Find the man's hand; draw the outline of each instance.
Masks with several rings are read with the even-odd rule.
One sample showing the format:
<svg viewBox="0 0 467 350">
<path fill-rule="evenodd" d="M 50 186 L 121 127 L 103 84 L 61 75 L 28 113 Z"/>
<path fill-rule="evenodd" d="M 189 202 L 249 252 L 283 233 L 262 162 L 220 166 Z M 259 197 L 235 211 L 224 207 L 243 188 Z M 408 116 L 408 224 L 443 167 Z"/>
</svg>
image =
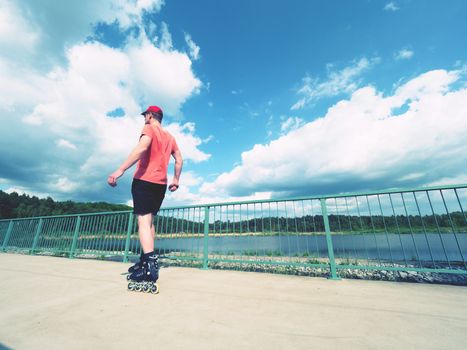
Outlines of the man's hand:
<svg viewBox="0 0 467 350">
<path fill-rule="evenodd" d="M 113 187 L 117 186 L 117 179 L 122 176 L 124 172 L 120 169 L 116 171 L 109 176 L 107 181 L 109 185 Z"/>
<path fill-rule="evenodd" d="M 170 192 L 172 192 L 176 191 L 179 187 L 178 181 L 172 181 L 172 182 L 169 186 L 169 188 L 168 186 Z"/>
</svg>

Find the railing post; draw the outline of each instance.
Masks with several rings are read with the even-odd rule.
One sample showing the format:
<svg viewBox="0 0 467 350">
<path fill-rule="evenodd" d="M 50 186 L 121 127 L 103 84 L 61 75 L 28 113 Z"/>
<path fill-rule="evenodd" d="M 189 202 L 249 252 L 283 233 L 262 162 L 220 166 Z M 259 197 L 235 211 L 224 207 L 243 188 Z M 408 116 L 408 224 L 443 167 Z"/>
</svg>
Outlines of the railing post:
<svg viewBox="0 0 467 350">
<path fill-rule="evenodd" d="M 320 200 L 321 204 L 321 208 L 324 222 L 326 238 L 329 259 L 330 265 L 331 275 L 327 278 L 329 279 L 336 280 L 340 280 L 340 279 L 337 275 L 336 270 L 336 266 L 335 262 L 333 245 L 332 240 L 329 221 L 326 204 L 326 200 L 325 198 L 321 198 Z"/>
<path fill-rule="evenodd" d="M 6 249 L 8 242 L 10 238 L 13 227 L 13 220 L 10 220 L 8 228 L 2 245 L 2 251 L 6 251 Z"/>
<path fill-rule="evenodd" d="M 38 227 L 37 227 L 35 235 L 33 242 L 32 247 L 30 251 L 30 254 L 34 254 L 34 252 L 36 248 L 38 242 L 42 227 L 43 223 L 43 219 L 41 218 L 40 217 L 39 222 Z"/>
<path fill-rule="evenodd" d="M 204 236 L 203 240 L 204 244 L 203 255 L 203 269 L 208 269 L 208 259 L 209 261 L 208 254 L 208 249 L 209 229 L 209 205 L 205 207 L 204 228 Z"/>
<path fill-rule="evenodd" d="M 124 255 L 123 262 L 128 262 L 128 255 L 130 247 L 131 236 L 133 228 L 134 213 L 129 213 L 128 227 L 127 230 L 127 236 L 125 244 L 125 250 Z"/>
<path fill-rule="evenodd" d="M 69 255 L 70 258 L 72 258 L 75 256 L 75 252 L 77 244 L 77 240 L 78 240 L 80 226 L 81 220 L 81 216 L 78 216 L 77 221 L 75 227 L 72 244 Z"/>
</svg>

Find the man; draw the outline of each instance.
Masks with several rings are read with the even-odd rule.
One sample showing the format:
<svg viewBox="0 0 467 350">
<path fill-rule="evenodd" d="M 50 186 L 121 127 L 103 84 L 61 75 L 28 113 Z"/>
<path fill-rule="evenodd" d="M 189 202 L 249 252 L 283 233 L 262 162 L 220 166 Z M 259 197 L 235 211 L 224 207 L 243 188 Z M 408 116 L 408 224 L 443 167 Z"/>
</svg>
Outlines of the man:
<svg viewBox="0 0 467 350">
<path fill-rule="evenodd" d="M 145 121 L 145 125 L 142 131 L 138 144 L 118 169 L 108 177 L 108 184 L 114 188 L 117 184 L 117 179 L 123 175 L 125 171 L 138 162 L 132 185 L 132 190 L 134 213 L 137 217 L 139 238 L 142 250 L 140 261 L 129 269 L 130 275 L 129 280 L 140 282 L 155 282 L 158 277 L 158 259 L 154 252 L 155 227 L 152 220 L 159 210 L 167 189 L 167 170 L 170 156 L 174 157 L 175 161 L 173 180 L 168 187 L 171 192 L 176 191 L 179 187 L 179 180 L 183 163 L 182 157 L 174 137 L 161 127 L 163 111 L 157 106 L 149 106 L 143 114 Z"/>
</svg>

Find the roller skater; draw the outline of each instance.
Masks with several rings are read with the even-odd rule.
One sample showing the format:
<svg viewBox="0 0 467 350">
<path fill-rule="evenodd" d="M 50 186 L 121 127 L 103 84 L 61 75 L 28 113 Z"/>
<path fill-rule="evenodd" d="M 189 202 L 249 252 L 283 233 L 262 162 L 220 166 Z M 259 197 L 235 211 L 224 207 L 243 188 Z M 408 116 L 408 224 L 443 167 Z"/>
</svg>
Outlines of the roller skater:
<svg viewBox="0 0 467 350">
<path fill-rule="evenodd" d="M 153 221 L 163 201 L 167 187 L 167 169 L 171 155 L 175 160 L 173 180 L 168 187 L 169 191 L 174 192 L 179 188 L 179 180 L 183 162 L 181 153 L 173 136 L 163 129 L 161 125 L 163 114 L 162 110 L 156 106 L 149 106 L 145 112 L 141 113 L 144 117 L 145 125 L 141 133 L 139 142 L 122 165 L 108 177 L 107 183 L 114 188 L 117 184 L 117 179 L 123 175 L 125 171 L 137 163 L 136 171 L 132 182 L 133 212 L 137 217 L 139 238 L 142 249 L 142 255 L 139 262 L 127 269 L 130 274 L 127 278 L 129 280 L 128 289 L 133 290 L 140 290 L 157 293 L 158 289 L 156 283 L 159 276 L 159 263 L 158 258 L 154 253 L 155 228 Z"/>
<path fill-rule="evenodd" d="M 149 252 L 151 253 L 144 254 L 142 258 L 142 267 L 134 271 L 129 277 L 128 290 L 133 291 L 146 292 L 146 293 L 150 292 L 156 294 L 160 291 L 156 283 L 158 279 L 159 275 L 159 261 L 158 256 L 153 253 L 155 252 Z"/>
</svg>

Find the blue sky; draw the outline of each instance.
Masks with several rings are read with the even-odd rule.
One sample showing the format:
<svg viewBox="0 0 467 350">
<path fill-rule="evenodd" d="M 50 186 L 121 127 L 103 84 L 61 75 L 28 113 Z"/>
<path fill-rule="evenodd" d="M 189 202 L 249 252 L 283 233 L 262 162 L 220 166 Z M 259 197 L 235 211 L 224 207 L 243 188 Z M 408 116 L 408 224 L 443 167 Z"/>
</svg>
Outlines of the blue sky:
<svg viewBox="0 0 467 350">
<path fill-rule="evenodd" d="M 60 3 L 53 1 L 0 0 L 0 117 L 2 121 L 0 144 L 0 189 L 65 200 L 129 203 L 132 170 L 127 172 L 115 190 L 107 186 L 105 179 L 125 158 L 136 143 L 143 121 L 139 114 L 147 105 L 156 104 L 165 110 L 164 125 L 178 138 L 185 160 L 180 190 L 167 196 L 166 205 L 294 196 L 445 184 L 467 183 L 467 54 L 463 38 L 467 36 L 467 3 L 463 1 L 304 1 L 125 0 L 73 1 Z"/>
</svg>

